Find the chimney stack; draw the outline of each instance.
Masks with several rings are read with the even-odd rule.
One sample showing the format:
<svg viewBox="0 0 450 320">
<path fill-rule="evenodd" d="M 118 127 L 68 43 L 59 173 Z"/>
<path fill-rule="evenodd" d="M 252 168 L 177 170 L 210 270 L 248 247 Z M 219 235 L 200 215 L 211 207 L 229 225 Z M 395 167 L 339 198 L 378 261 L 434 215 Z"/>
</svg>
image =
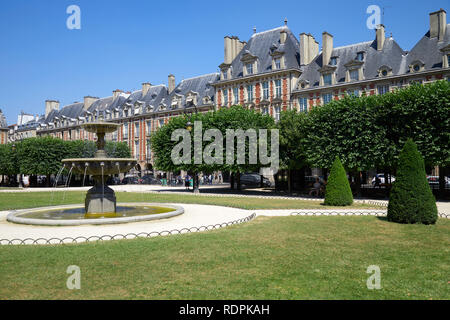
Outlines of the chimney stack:
<svg viewBox="0 0 450 320">
<path fill-rule="evenodd" d="M 378 51 L 382 51 L 383 49 L 384 44 L 385 40 L 385 26 L 382 24 L 380 24 L 376 30 L 376 34 L 377 48 Z"/>
<path fill-rule="evenodd" d="M 84 104 L 83 108 L 84 110 L 88 110 L 91 105 L 97 100 L 98 100 L 98 97 L 86 96 L 84 98 Z"/>
<path fill-rule="evenodd" d="M 168 77 L 168 87 L 169 95 L 175 88 L 175 76 L 171 74 Z"/>
<path fill-rule="evenodd" d="M 446 24 L 447 26 L 446 17 L 446 12 L 445 10 L 441 8 L 440 10 L 432 13 L 430 13 L 430 38 L 434 38 L 437 37 L 439 41 L 443 41 L 446 31 Z"/>
<path fill-rule="evenodd" d="M 284 44 L 287 38 L 287 33 L 286 29 L 282 29 L 280 32 L 280 43 L 283 44 Z"/>
<path fill-rule="evenodd" d="M 312 62 L 312 61 L 318 54 L 319 48 L 318 44 L 315 40 L 315 39 L 311 34 L 301 33 L 299 37 L 300 39 L 300 64 L 302 65 L 306 65 Z"/>
<path fill-rule="evenodd" d="M 225 36 L 224 39 L 224 63 L 227 64 L 231 64 L 232 62 L 236 57 L 242 49 L 246 43 L 245 42 L 241 42 L 238 37 L 234 36 Z"/>
<path fill-rule="evenodd" d="M 52 110 L 59 110 L 59 108 L 60 102 L 56 100 L 46 100 L 45 103 L 45 118 L 47 118 L 49 114 Z"/>
<path fill-rule="evenodd" d="M 113 100 L 116 100 L 123 91 L 119 89 L 117 89 L 113 91 Z"/>
<path fill-rule="evenodd" d="M 143 83 L 142 84 L 142 97 L 146 96 L 151 87 L 151 83 L 147 82 Z"/>
<path fill-rule="evenodd" d="M 325 30 L 322 35 L 322 66 L 328 65 L 330 61 L 331 56 L 333 49 L 333 36 L 327 32 Z"/>
</svg>

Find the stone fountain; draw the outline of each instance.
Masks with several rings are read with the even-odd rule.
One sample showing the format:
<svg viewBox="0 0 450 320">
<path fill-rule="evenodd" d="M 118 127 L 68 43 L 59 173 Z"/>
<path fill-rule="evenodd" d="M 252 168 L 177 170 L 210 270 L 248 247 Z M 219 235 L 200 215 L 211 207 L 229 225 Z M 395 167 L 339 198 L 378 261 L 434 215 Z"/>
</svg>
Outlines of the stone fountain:
<svg viewBox="0 0 450 320">
<path fill-rule="evenodd" d="M 66 167 L 72 168 L 72 171 L 79 174 L 92 175 L 95 182 L 94 186 L 88 191 L 85 200 L 85 211 L 86 215 L 91 216 L 99 215 L 106 216 L 116 213 L 116 199 L 114 190 L 107 186 L 105 181 L 108 176 L 120 173 L 125 173 L 135 166 L 137 162 L 135 158 L 108 158 L 105 149 L 105 134 L 115 132 L 121 124 L 98 121 L 99 122 L 86 123 L 82 125 L 83 129 L 88 132 L 97 134 L 97 150 L 93 158 L 81 158 L 67 159 L 61 160 Z"/>
<path fill-rule="evenodd" d="M 7 216 L 7 221 L 15 223 L 37 225 L 68 226 L 73 226 L 91 224 L 112 224 L 144 221 L 170 218 L 184 213 L 183 207 L 170 204 L 136 203 L 120 203 L 116 206 L 116 197 L 113 189 L 106 185 L 107 177 L 114 174 L 125 173 L 136 165 L 137 161 L 133 158 L 108 158 L 105 149 L 105 134 L 115 132 L 121 124 L 109 123 L 101 120 L 97 122 L 82 124 L 84 130 L 97 134 L 97 150 L 93 158 L 79 158 L 62 160 L 64 167 L 69 169 L 73 172 L 83 175 L 92 175 L 95 182 L 94 186 L 88 190 L 85 199 L 84 208 L 80 205 L 68 205 L 19 210 L 14 211 Z"/>
</svg>

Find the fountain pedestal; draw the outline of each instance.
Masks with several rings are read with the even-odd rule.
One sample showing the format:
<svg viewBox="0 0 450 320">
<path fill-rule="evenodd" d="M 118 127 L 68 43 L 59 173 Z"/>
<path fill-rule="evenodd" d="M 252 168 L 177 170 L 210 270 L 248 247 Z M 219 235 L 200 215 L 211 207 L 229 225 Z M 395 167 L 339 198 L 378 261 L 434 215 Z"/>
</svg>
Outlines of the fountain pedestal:
<svg viewBox="0 0 450 320">
<path fill-rule="evenodd" d="M 85 200 L 85 209 L 86 215 L 92 216 L 99 215 L 103 216 L 107 216 L 116 212 L 116 198 L 114 190 L 107 186 L 106 184 L 102 183 L 102 176 L 94 176 L 95 185 L 87 192 Z"/>
</svg>

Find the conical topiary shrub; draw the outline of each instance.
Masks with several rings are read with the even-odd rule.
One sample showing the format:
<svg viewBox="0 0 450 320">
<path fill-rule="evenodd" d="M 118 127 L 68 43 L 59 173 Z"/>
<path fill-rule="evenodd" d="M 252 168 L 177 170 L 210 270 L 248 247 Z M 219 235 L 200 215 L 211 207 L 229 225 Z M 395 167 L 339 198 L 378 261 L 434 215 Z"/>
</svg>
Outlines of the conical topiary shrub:
<svg viewBox="0 0 450 320">
<path fill-rule="evenodd" d="M 336 157 L 332 166 L 328 180 L 326 188 L 325 198 L 324 205 L 341 206 L 345 206 L 353 204 L 353 197 L 348 179 L 347 178 L 346 172 L 339 158 Z"/>
<path fill-rule="evenodd" d="M 423 158 L 418 151 L 416 144 L 410 138 L 405 144 L 399 156 L 397 175 L 390 194 L 387 217 L 388 221 L 403 223 L 413 223 L 434 224 L 438 218 L 438 213 L 435 199 L 427 180 Z"/>
</svg>

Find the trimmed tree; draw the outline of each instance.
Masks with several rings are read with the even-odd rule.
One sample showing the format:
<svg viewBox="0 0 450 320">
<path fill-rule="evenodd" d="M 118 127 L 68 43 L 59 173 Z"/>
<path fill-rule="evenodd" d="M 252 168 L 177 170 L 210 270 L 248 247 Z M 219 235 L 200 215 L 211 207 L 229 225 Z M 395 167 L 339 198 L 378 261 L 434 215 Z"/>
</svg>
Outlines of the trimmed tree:
<svg viewBox="0 0 450 320">
<path fill-rule="evenodd" d="M 434 224 L 438 218 L 438 213 L 435 199 L 427 180 L 423 158 L 419 152 L 416 144 L 409 138 L 405 144 L 400 154 L 396 179 L 391 190 L 387 216 L 388 221 L 403 223 L 413 223 Z"/>
<path fill-rule="evenodd" d="M 336 156 L 331 169 L 327 184 L 324 205 L 341 206 L 345 206 L 353 204 L 353 197 L 348 179 L 347 178 L 346 172 L 338 156 Z"/>
</svg>

